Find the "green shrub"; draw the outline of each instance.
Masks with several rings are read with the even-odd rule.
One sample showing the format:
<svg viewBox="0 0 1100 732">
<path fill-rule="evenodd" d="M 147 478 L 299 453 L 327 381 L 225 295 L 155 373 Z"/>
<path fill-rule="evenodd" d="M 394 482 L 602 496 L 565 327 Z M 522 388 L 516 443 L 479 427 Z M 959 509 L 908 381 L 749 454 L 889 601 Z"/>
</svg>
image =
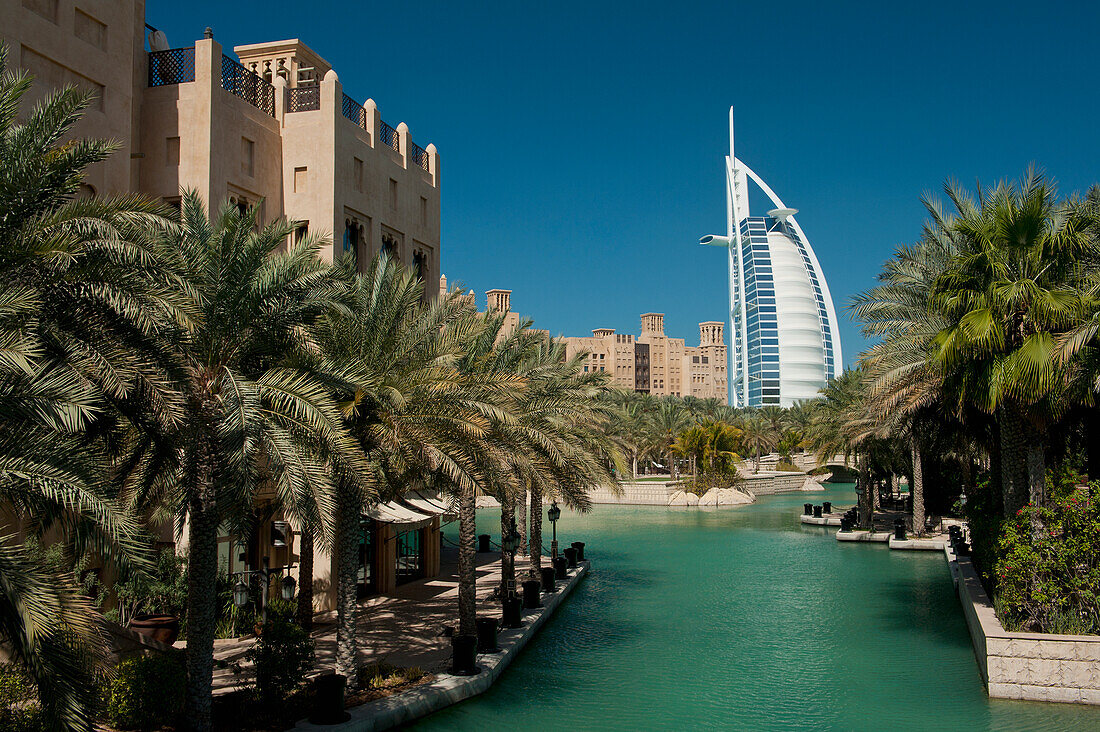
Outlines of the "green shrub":
<svg viewBox="0 0 1100 732">
<path fill-rule="evenodd" d="M 1002 621 L 1007 626 L 1037 632 L 1100 633 L 1100 503 L 1092 497 L 1092 492 L 1100 487 L 1100 483 L 1093 483 L 1091 487 L 1072 491 L 1054 489 L 1055 498 L 1048 507 L 1027 506 L 1003 523 L 997 545 L 995 572 L 996 595 Z"/>
<path fill-rule="evenodd" d="M 44 729 L 37 697 L 37 690 L 33 682 L 20 665 L 13 663 L 0 664 L 0 729 L 22 732 Z"/>
<path fill-rule="evenodd" d="M 278 706 L 303 683 L 305 674 L 313 665 L 313 643 L 308 633 L 295 623 L 274 612 L 269 617 L 256 644 L 248 650 L 245 657 L 255 665 L 257 694 L 263 704 Z"/>
<path fill-rule="evenodd" d="M 800 468 L 789 459 L 780 459 L 775 466 L 775 471 L 788 472 L 802 472 Z"/>
<path fill-rule="evenodd" d="M 113 725 L 122 729 L 147 729 L 162 726 L 172 721 L 182 712 L 186 685 L 186 671 L 179 659 L 159 655 L 135 656 L 125 659 L 119 664 L 116 678 L 109 684 L 108 717 Z"/>
</svg>

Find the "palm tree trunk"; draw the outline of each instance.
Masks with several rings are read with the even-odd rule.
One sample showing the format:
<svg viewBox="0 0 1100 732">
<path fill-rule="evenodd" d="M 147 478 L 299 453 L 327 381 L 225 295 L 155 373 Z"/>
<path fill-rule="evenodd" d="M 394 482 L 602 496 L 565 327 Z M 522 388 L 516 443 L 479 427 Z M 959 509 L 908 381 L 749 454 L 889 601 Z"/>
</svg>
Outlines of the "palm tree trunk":
<svg viewBox="0 0 1100 732">
<path fill-rule="evenodd" d="M 511 552 L 503 551 L 503 538 L 511 532 L 516 523 L 515 514 L 515 501 L 508 491 L 504 489 L 501 496 L 501 536 L 502 540 L 501 565 L 501 576 L 500 595 L 502 599 L 508 596 L 508 590 L 515 587 L 515 577 L 514 556 Z"/>
<path fill-rule="evenodd" d="M 910 488 L 912 497 L 913 515 L 913 532 L 918 535 L 923 533 L 925 525 L 925 509 L 924 502 L 922 456 L 916 439 L 911 439 L 911 451 L 913 467 L 913 480 Z"/>
<path fill-rule="evenodd" d="M 308 632 L 312 630 L 313 618 L 313 596 L 314 536 L 310 527 L 303 525 L 300 536 L 299 559 L 299 582 L 296 615 L 298 624 Z"/>
<path fill-rule="evenodd" d="M 459 503 L 460 542 L 458 567 L 459 581 L 459 635 L 476 635 L 476 582 L 475 563 L 476 501 L 473 486 L 462 490 Z"/>
<path fill-rule="evenodd" d="M 520 494 L 517 510 L 518 518 L 518 554 L 522 555 L 526 555 L 528 551 L 528 540 L 527 535 L 528 531 L 527 524 L 528 502 L 526 488 L 524 488 Z"/>
<path fill-rule="evenodd" d="M 632 457 L 632 475 L 634 479 L 638 479 L 638 459 L 636 453 Z"/>
<path fill-rule="evenodd" d="M 1030 503 L 1037 507 L 1044 506 L 1046 499 L 1046 487 L 1045 482 L 1046 478 L 1045 457 L 1045 441 L 1040 434 L 1034 433 L 1028 445 L 1026 454 L 1029 496 Z"/>
<path fill-rule="evenodd" d="M 530 567 L 529 574 L 531 579 L 541 579 L 542 521 L 542 497 L 540 488 L 533 487 L 531 493 L 530 518 L 530 538 L 529 547 Z"/>
<path fill-rule="evenodd" d="M 358 686 L 357 659 L 357 593 L 358 571 L 358 546 L 361 530 L 361 516 L 359 503 L 346 491 L 341 491 L 337 505 L 338 516 L 336 539 L 337 561 L 337 610 L 336 673 L 346 677 L 348 690 L 356 690 Z"/>
<path fill-rule="evenodd" d="M 674 456 L 671 452 L 666 454 L 666 458 L 669 464 L 670 474 L 671 480 L 677 480 L 677 471 Z"/>
<path fill-rule="evenodd" d="M 194 482 L 188 504 L 189 531 L 187 576 L 188 586 L 186 638 L 186 664 L 187 670 L 186 715 L 190 729 L 203 732 L 212 728 L 211 712 L 214 635 L 217 617 L 217 583 L 218 564 L 217 541 L 220 522 L 216 506 L 216 469 L 215 446 L 210 438 L 215 432 L 216 404 L 212 397 L 203 400 L 199 407 L 199 414 L 193 426 L 194 441 L 192 457 Z"/>
<path fill-rule="evenodd" d="M 1023 419 L 1010 408 L 1002 406 L 998 411 L 1002 493 L 1005 516 L 1012 516 L 1023 507 L 1028 494 L 1026 465 L 1027 459 Z"/>
</svg>

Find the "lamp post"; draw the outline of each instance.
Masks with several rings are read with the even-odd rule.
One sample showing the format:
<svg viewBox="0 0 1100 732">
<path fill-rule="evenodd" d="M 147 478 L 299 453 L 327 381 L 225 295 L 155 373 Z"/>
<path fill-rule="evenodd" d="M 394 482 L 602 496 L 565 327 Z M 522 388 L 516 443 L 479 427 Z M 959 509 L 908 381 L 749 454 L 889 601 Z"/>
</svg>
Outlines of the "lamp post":
<svg viewBox="0 0 1100 732">
<path fill-rule="evenodd" d="M 557 506 L 556 501 L 553 501 L 547 513 L 548 520 L 551 522 L 552 528 L 551 559 L 556 559 L 558 555 L 558 545 L 556 537 L 556 524 L 561 514 L 561 509 Z"/>
</svg>

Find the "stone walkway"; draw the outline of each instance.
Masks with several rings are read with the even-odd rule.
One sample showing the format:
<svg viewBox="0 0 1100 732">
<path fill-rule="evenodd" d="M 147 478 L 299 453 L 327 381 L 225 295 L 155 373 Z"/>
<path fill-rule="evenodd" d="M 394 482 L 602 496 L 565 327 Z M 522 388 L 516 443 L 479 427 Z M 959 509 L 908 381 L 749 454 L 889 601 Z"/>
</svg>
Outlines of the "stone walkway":
<svg viewBox="0 0 1100 732">
<path fill-rule="evenodd" d="M 442 555 L 440 576 L 416 581 L 398 587 L 393 595 L 369 597 L 360 602 L 358 620 L 359 658 L 361 666 L 381 663 L 404 667 L 418 666 L 431 673 L 442 671 L 448 667 L 451 654 L 450 638 L 443 635 L 445 626 L 458 627 L 458 607 L 457 548 L 445 544 Z M 251 667 L 244 659 L 244 654 L 255 642 L 255 638 L 216 640 L 214 684 L 215 694 L 227 693 L 251 678 Z M 500 580 L 500 554 L 495 552 L 476 555 L 477 603 L 479 615 L 500 617 L 500 602 L 492 599 Z M 334 666 L 336 632 L 334 611 L 315 616 L 316 674 Z M 517 579 L 521 580 L 528 561 L 526 557 L 516 556 Z M 543 566 L 549 561 L 544 557 Z"/>
</svg>

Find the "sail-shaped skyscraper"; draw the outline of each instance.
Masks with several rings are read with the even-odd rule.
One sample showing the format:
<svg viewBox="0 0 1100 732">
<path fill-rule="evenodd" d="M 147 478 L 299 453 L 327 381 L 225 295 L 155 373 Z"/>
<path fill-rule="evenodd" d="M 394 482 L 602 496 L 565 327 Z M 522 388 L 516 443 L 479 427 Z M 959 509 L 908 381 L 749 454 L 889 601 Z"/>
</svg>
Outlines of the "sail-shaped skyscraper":
<svg viewBox="0 0 1100 732">
<path fill-rule="evenodd" d="M 823 272 L 806 235 L 794 217 L 798 210 L 788 208 L 760 177 L 734 155 L 733 107 L 729 110 L 730 152 L 726 158 L 727 234 L 704 236 L 699 243 L 728 249 L 730 320 L 729 374 L 730 402 L 733 406 L 788 406 L 800 400 L 815 398 L 828 380 L 837 376 L 842 368 L 841 346 L 834 307 Z M 776 206 L 764 216 L 752 216 L 749 212 L 748 183 L 750 179 Z"/>
</svg>

